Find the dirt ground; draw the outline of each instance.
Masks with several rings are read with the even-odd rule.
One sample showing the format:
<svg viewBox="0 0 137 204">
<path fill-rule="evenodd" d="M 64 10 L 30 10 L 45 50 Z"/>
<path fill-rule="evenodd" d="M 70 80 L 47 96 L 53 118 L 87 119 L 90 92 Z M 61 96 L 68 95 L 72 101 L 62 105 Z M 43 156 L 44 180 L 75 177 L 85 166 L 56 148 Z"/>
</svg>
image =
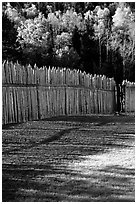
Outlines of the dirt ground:
<svg viewBox="0 0 137 204">
<path fill-rule="evenodd" d="M 25 123 L 8 125 L 3 127 L 2 135 L 3 145 L 2 184 L 2 201 L 5 202 L 135 202 L 135 117 L 123 115 L 118 116 L 114 115 L 100 116 L 91 115 L 93 116 L 85 116 L 77 117 L 73 116 L 69 117 L 62 116 L 39 121 L 30 121 Z"/>
</svg>

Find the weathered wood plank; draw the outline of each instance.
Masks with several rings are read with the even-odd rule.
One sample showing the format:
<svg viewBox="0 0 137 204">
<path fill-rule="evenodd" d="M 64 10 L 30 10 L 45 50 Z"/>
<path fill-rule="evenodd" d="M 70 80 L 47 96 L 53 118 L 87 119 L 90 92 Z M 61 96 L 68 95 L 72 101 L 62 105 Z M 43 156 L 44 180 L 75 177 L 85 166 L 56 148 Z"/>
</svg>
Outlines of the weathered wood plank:
<svg viewBox="0 0 137 204">
<path fill-rule="evenodd" d="M 45 118 L 50 116 L 59 115 L 75 115 L 95 113 L 110 113 L 114 111 L 115 95 L 114 88 L 115 84 L 114 79 L 109 79 L 104 76 L 94 75 L 87 74 L 78 70 L 72 70 L 64 68 L 50 68 L 45 67 L 39 68 L 35 65 L 33 69 L 30 65 L 24 67 L 17 63 L 15 64 L 7 62 L 4 62 L 2 66 L 2 73 L 3 77 L 2 81 L 3 85 L 3 123 L 16 122 L 24 122 L 28 120 L 36 120 L 39 118 Z M 127 87 L 126 94 L 126 103 L 127 111 L 132 111 L 134 104 L 134 93 L 133 89 L 128 90 Z M 4 88 L 5 85 L 8 88 Z"/>
</svg>

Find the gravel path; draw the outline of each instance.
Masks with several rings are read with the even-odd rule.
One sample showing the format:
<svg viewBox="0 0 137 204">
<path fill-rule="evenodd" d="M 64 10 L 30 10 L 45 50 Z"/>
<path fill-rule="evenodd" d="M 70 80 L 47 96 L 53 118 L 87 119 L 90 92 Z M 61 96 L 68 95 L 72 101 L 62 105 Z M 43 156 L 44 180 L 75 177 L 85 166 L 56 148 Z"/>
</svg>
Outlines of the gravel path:
<svg viewBox="0 0 137 204">
<path fill-rule="evenodd" d="M 3 202 L 84 202 L 125 202 L 134 202 L 135 198 L 135 179 L 135 151 L 134 147 L 135 143 L 135 120 L 134 116 L 85 116 L 83 117 L 56 117 L 41 121 L 34 121 L 16 125 L 12 124 L 12 125 L 3 127 L 3 133 L 2 137 L 3 143 L 3 176 L 3 195 L 2 193 Z"/>
</svg>

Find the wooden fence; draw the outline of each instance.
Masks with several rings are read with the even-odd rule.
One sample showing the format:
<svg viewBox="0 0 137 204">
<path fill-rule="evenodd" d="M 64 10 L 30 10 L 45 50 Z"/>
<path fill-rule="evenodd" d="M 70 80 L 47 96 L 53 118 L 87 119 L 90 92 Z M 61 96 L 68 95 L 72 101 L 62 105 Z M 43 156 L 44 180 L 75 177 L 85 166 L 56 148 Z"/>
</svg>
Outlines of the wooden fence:
<svg viewBox="0 0 137 204">
<path fill-rule="evenodd" d="M 96 113 L 113 113 L 115 109 L 115 82 L 113 78 L 107 78 L 104 76 L 93 75 L 87 74 L 78 70 L 73 70 L 62 68 L 49 68 L 45 67 L 38 69 L 35 65 L 33 69 L 31 66 L 22 66 L 19 64 L 5 61 L 2 66 L 2 88 L 3 114 L 3 124 L 23 122 L 30 120 L 35 120 L 42 119 L 53 116 L 64 115 L 82 115 Z"/>
<path fill-rule="evenodd" d="M 134 82 L 130 82 L 124 81 L 123 84 L 125 87 L 125 112 L 128 113 L 135 112 L 135 84 Z"/>
</svg>

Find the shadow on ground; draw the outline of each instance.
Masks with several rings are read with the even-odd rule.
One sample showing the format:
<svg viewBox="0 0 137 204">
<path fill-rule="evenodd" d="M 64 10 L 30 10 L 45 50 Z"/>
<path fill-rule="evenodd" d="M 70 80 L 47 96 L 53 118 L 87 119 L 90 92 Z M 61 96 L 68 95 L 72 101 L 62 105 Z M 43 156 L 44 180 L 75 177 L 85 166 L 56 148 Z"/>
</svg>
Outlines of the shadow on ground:
<svg viewBox="0 0 137 204">
<path fill-rule="evenodd" d="M 10 178 L 6 177 L 4 172 L 3 179 L 3 202 L 15 202 L 33 202 L 37 201 L 42 202 L 72 202 L 109 202 L 134 202 L 134 180 L 132 179 L 134 175 L 134 169 L 121 168 L 120 166 L 110 166 L 99 171 L 95 173 L 87 175 L 76 172 L 67 171 L 67 173 L 54 169 L 50 166 L 31 166 L 31 170 L 26 170 L 18 172 L 14 170 L 19 167 L 16 166 L 13 171 L 7 172 L 5 173 L 10 173 Z M 36 169 L 36 168 L 40 169 L 37 172 Z M 16 177 L 16 173 L 19 175 Z M 32 170 L 34 168 L 35 170 Z"/>
<path fill-rule="evenodd" d="M 111 123 L 134 123 L 135 121 L 135 116 L 134 114 L 129 116 L 130 115 L 125 114 L 122 114 L 118 115 L 98 115 L 82 116 L 60 116 L 50 117 L 43 119 L 37 121 L 51 121 L 55 122 L 59 121 L 70 122 L 78 122 L 82 124 L 83 123 L 93 123 L 99 126 Z M 18 127 L 20 125 L 22 126 L 23 123 L 17 123 L 19 124 L 14 123 L 10 123 L 12 124 L 7 124 L 2 126 L 2 129 L 8 129 Z"/>
<path fill-rule="evenodd" d="M 130 115 L 130 118 L 129 115 L 123 114 L 119 114 L 121 115 L 99 115 L 83 116 L 67 116 L 53 117 L 41 120 L 42 121 L 68 121 L 72 122 L 89 123 L 97 123 L 97 125 L 104 125 L 108 123 L 118 123 L 133 122 L 135 121 L 135 117 L 134 115 Z"/>
<path fill-rule="evenodd" d="M 135 191 L 134 154 L 134 117 L 120 116 L 111 117 L 113 116 L 94 116 L 92 117 L 74 117 L 64 118 L 64 121 L 68 121 L 70 123 L 63 122 L 63 117 L 56 118 L 51 118 L 46 121 L 35 121 L 17 125 L 12 125 L 5 129 L 3 129 L 3 143 L 2 188 L 2 201 L 5 202 L 134 202 L 135 198 L 134 191 Z"/>
</svg>

